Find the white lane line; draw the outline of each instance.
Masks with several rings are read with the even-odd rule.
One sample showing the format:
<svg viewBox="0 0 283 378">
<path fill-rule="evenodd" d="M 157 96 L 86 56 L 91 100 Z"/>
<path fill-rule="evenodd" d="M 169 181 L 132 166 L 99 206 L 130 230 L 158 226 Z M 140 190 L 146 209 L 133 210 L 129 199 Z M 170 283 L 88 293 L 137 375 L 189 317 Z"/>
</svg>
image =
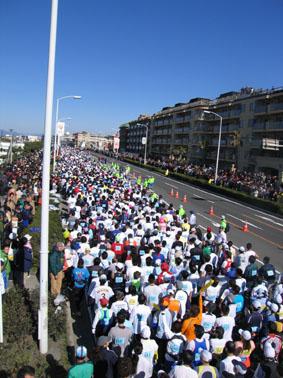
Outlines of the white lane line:
<svg viewBox="0 0 283 378">
<path fill-rule="evenodd" d="M 283 224 L 278 222 L 275 222 L 274 220 L 267 217 L 261 216 L 256 214 L 254 215 L 264 220 L 268 221 L 272 223 L 280 226 L 283 227 Z"/>
<path fill-rule="evenodd" d="M 172 184 L 169 184 L 165 182 L 164 184 L 168 186 L 173 187 L 175 189 L 180 189 L 178 187 Z"/>
<path fill-rule="evenodd" d="M 207 195 L 213 196 L 213 197 L 224 200 L 224 201 L 232 203 L 238 206 L 244 207 L 245 209 L 249 209 L 257 212 L 264 215 L 267 215 L 277 220 L 282 221 L 282 218 L 269 214 L 254 208 L 252 208 L 245 204 L 228 199 L 226 197 L 215 194 L 193 186 L 189 184 L 182 183 L 181 181 L 176 180 L 166 177 L 166 180 L 172 181 L 179 184 L 190 188 L 194 190 L 198 191 Z M 158 173 L 152 172 L 153 175 L 159 176 L 163 178 L 164 180 L 165 176 L 163 175 Z M 143 168 L 137 167 L 139 169 L 143 171 L 147 172 L 149 171 Z"/>
<path fill-rule="evenodd" d="M 207 230 L 204 226 L 200 225 L 198 227 L 206 231 Z"/>
<path fill-rule="evenodd" d="M 215 202 L 210 200 L 207 201 L 210 203 L 215 204 Z"/>
<path fill-rule="evenodd" d="M 251 223 L 239 218 L 227 213 L 227 216 L 231 217 L 238 220 L 243 223 L 245 224 L 245 223 L 257 229 L 263 230 L 262 229 L 262 228 L 255 225 Z"/>
<path fill-rule="evenodd" d="M 200 198 L 204 199 L 203 198 L 203 197 L 196 195 L 198 194 L 193 194 L 193 197 Z"/>
<path fill-rule="evenodd" d="M 220 224 L 218 223 L 213 222 L 210 218 L 207 217 L 200 213 L 197 213 L 197 215 L 198 215 L 212 223 L 215 227 L 219 228 L 220 226 Z"/>
</svg>

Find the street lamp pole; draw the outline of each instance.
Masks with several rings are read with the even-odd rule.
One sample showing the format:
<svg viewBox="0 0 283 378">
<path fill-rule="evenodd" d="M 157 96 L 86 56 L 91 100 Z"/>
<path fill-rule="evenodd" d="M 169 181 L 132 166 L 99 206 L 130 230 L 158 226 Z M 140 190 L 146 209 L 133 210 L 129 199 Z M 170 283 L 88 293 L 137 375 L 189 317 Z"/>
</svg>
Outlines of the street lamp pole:
<svg viewBox="0 0 283 378">
<path fill-rule="evenodd" d="M 145 139 L 146 137 L 145 143 L 144 158 L 144 165 L 146 165 L 147 161 L 147 150 L 148 134 L 148 129 L 149 125 L 147 124 L 143 125 L 146 127 L 146 134 Z"/>
<path fill-rule="evenodd" d="M 12 165 L 13 159 L 13 129 L 10 129 L 11 136 L 11 140 L 10 153 L 10 162 Z"/>
<path fill-rule="evenodd" d="M 219 133 L 218 140 L 217 155 L 216 162 L 215 175 L 214 182 L 216 185 L 216 183 L 218 176 L 219 156 L 220 154 L 221 136 L 222 132 L 222 123 L 223 117 L 216 113 L 212 111 L 206 111 L 205 109 L 204 113 L 208 114 L 212 114 L 218 118 L 219 118 L 220 122 L 219 127 Z"/>
<path fill-rule="evenodd" d="M 54 86 L 55 59 L 56 47 L 57 13 L 58 15 L 58 0 L 52 0 L 50 33 L 49 50 L 48 75 L 47 84 L 45 118 L 44 140 L 43 155 L 42 186 L 42 199 L 41 222 L 40 258 L 40 306 L 38 320 L 38 335 L 40 347 L 40 352 L 45 355 L 48 351 L 48 258 L 49 226 L 49 195 L 50 173 L 51 141 L 52 119 L 53 98 Z"/>
<path fill-rule="evenodd" d="M 56 99 L 56 108 L 55 127 L 55 136 L 54 141 L 53 160 L 53 172 L 55 171 L 56 165 L 57 145 L 58 147 L 59 136 L 57 136 L 57 125 L 59 117 L 59 104 L 61 100 L 70 98 L 75 99 L 81 99 L 82 96 L 67 95 L 69 96 L 64 96 Z"/>
</svg>

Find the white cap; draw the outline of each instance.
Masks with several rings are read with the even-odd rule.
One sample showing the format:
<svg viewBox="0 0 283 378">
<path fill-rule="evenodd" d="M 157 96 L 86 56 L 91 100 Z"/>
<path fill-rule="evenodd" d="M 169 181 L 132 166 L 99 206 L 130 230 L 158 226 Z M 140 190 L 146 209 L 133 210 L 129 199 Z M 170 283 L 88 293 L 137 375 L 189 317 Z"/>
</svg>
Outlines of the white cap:
<svg viewBox="0 0 283 378">
<path fill-rule="evenodd" d="M 279 305 L 277 303 L 273 303 L 269 301 L 267 301 L 266 304 L 272 312 L 277 313 L 279 310 Z"/>
<path fill-rule="evenodd" d="M 116 264 L 116 267 L 119 269 L 123 269 L 124 267 L 123 263 L 119 262 Z"/>
<path fill-rule="evenodd" d="M 275 358 L 275 350 L 272 346 L 271 343 L 267 342 L 264 345 L 264 356 L 267 358 Z"/>
<path fill-rule="evenodd" d="M 28 241 L 32 239 L 32 236 L 28 234 L 25 234 L 24 236 Z"/>
<path fill-rule="evenodd" d="M 242 336 L 244 340 L 248 341 L 251 340 L 251 336 L 252 337 L 250 332 L 247 330 L 238 329 L 240 330 L 238 331 L 241 336 Z"/>
<path fill-rule="evenodd" d="M 207 350 L 202 350 L 200 356 L 202 361 L 204 362 L 208 362 L 212 360 L 212 354 Z"/>
<path fill-rule="evenodd" d="M 145 326 L 142 330 L 141 332 L 141 336 L 145 339 L 149 339 L 151 335 L 151 331 L 149 326 Z"/>
<path fill-rule="evenodd" d="M 245 248 L 242 246 L 239 247 L 239 252 L 245 252 Z"/>
<path fill-rule="evenodd" d="M 260 301 L 256 300 L 252 302 L 252 307 L 253 305 L 254 309 L 258 309 L 257 310 L 261 309 L 261 305 Z"/>
</svg>

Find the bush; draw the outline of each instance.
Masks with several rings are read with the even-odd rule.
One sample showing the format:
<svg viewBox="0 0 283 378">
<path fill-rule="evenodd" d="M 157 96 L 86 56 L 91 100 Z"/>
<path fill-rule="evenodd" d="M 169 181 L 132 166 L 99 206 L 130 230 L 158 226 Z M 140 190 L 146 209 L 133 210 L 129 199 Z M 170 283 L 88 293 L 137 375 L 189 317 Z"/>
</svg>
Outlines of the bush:
<svg viewBox="0 0 283 378">
<path fill-rule="evenodd" d="M 192 185 L 203 188 L 223 196 L 227 196 L 238 200 L 242 202 L 247 203 L 251 206 L 259 207 L 268 211 L 276 213 L 283 215 L 283 204 L 279 202 L 274 202 L 254 197 L 246 193 L 208 183 L 207 180 L 190 176 L 180 173 L 170 172 L 170 177 L 180 181 L 186 182 Z M 144 166 L 143 164 L 131 159 L 125 158 L 124 161 L 140 167 L 142 167 L 158 173 L 164 174 L 165 170 L 152 166 L 148 165 Z"/>
<path fill-rule="evenodd" d="M 66 333 L 66 318 L 65 305 L 64 303 L 59 306 L 63 309 L 60 311 L 56 311 L 56 306 L 55 308 L 53 300 L 49 295 L 48 300 L 48 333 L 49 337 L 55 341 L 59 339 L 64 337 Z M 30 294 L 31 311 L 35 324 L 39 323 L 38 322 L 39 297 L 39 290 L 33 290 Z"/>
<path fill-rule="evenodd" d="M 5 338 L 5 342 L 12 343 L 19 339 L 32 334 L 34 330 L 32 319 L 29 307 L 28 296 L 28 291 L 14 288 L 11 288 L 7 293 L 3 305 L 3 331 Z"/>
<path fill-rule="evenodd" d="M 36 270 L 39 268 L 40 240 L 41 236 L 41 229 L 40 228 L 41 224 L 41 208 L 42 207 L 38 206 L 32 223 L 23 232 L 23 234 L 28 233 L 32 235 L 33 259 L 33 269 Z M 61 222 L 59 213 L 56 211 L 50 211 L 49 214 L 49 250 L 51 250 L 54 245 L 59 241 L 63 241 L 63 236 Z M 38 232 L 32 232 L 29 230 L 35 227 L 40 229 L 40 231 Z"/>
<path fill-rule="evenodd" d="M 41 378 L 46 376 L 45 372 L 49 365 L 46 360 L 46 357 L 40 354 L 37 345 L 34 341 L 31 336 L 26 336 L 18 339 L 12 343 L 4 344 L 0 349 L 0 371 L 4 371 L 8 377 L 16 377 L 16 373 L 22 366 L 26 365 L 30 365 L 34 367 L 36 371 L 36 376 Z"/>
</svg>

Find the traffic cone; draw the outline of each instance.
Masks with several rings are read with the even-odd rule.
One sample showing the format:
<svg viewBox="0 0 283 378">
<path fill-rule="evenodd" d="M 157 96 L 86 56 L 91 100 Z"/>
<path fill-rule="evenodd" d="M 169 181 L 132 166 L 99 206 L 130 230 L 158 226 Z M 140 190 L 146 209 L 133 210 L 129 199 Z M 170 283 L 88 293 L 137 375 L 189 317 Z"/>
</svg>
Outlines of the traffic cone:
<svg viewBox="0 0 283 378">
<path fill-rule="evenodd" d="M 176 191 L 175 198 L 178 199 L 179 199 L 179 195 L 178 191 Z"/>
<path fill-rule="evenodd" d="M 171 197 L 174 197 L 174 189 L 172 187 L 170 194 Z"/>
<path fill-rule="evenodd" d="M 243 233 L 244 232 L 248 232 L 249 230 L 248 229 L 248 225 L 246 221 L 243 227 L 242 228 Z"/>
<path fill-rule="evenodd" d="M 183 203 L 187 203 L 188 202 L 187 199 L 186 193 L 183 197 L 182 201 Z"/>
<path fill-rule="evenodd" d="M 211 216 L 212 216 L 216 215 L 214 214 L 214 210 L 213 206 L 211 206 L 209 212 L 207 213 Z"/>
</svg>

